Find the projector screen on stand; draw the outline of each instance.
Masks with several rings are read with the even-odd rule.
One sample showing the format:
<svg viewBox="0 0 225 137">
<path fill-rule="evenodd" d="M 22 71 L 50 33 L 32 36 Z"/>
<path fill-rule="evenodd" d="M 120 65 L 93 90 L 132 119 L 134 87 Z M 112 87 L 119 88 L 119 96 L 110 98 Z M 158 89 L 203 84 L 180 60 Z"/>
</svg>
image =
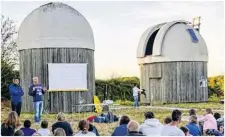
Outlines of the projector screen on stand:
<svg viewBox="0 0 225 137">
<path fill-rule="evenodd" d="M 78 63 L 74 64 L 68 63 L 49 63 L 48 66 L 49 84 L 49 91 L 83 91 L 87 90 L 87 64 L 85 63 Z"/>
</svg>

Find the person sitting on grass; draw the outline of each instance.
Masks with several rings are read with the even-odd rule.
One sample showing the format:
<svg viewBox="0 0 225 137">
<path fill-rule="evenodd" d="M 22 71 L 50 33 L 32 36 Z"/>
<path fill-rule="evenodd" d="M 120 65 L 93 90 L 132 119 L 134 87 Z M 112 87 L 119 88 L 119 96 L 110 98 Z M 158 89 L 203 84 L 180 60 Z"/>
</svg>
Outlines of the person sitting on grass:
<svg viewBox="0 0 225 137">
<path fill-rule="evenodd" d="M 191 117 L 190 115 L 189 122 L 186 126 L 188 128 L 189 132 L 192 136 L 201 136 L 201 131 L 199 125 L 197 123 L 197 117 L 194 115 L 192 115 Z"/>
<path fill-rule="evenodd" d="M 89 127 L 89 122 L 86 120 L 81 120 L 78 125 L 79 129 L 79 132 L 74 136 L 95 136 L 97 135 L 93 132 L 88 131 Z"/>
<path fill-rule="evenodd" d="M 138 122 L 132 120 L 132 121 L 129 122 L 127 126 L 128 130 L 128 132 L 127 136 L 144 136 L 139 130 L 139 126 Z"/>
<path fill-rule="evenodd" d="M 187 127 L 182 126 L 182 127 L 179 128 L 184 132 L 185 136 L 191 136 Z"/>
<path fill-rule="evenodd" d="M 215 114 L 214 112 L 214 117 L 216 120 L 220 118 L 221 118 L 221 114 L 217 112 Z"/>
<path fill-rule="evenodd" d="M 145 119 L 144 123 L 140 126 L 140 132 L 141 132 L 145 135 L 149 136 L 151 135 L 156 136 L 160 136 L 161 131 L 163 126 L 158 119 L 156 119 L 153 112 L 148 112 L 146 113 L 145 114 Z"/>
<path fill-rule="evenodd" d="M 48 122 L 44 120 L 44 121 L 41 122 L 41 127 L 37 132 L 42 136 L 51 136 L 51 133 L 49 129 L 48 128 Z"/>
<path fill-rule="evenodd" d="M 126 136 L 128 132 L 126 131 L 128 131 L 127 126 L 127 125 L 130 121 L 129 117 L 127 116 L 122 116 L 119 123 L 119 126 L 115 128 L 115 129 L 112 134 L 112 136 Z"/>
<path fill-rule="evenodd" d="M 196 116 L 196 112 L 195 109 L 190 109 L 189 112 L 189 116 L 193 116 L 192 115 Z"/>
<path fill-rule="evenodd" d="M 172 122 L 172 121 L 171 117 L 166 117 L 164 120 L 164 125 L 166 125 Z"/>
<path fill-rule="evenodd" d="M 21 130 L 17 130 L 14 134 L 14 136 L 24 136 L 24 132 Z"/>
<path fill-rule="evenodd" d="M 220 133 L 224 134 L 224 117 L 221 117 L 221 114 L 216 112 L 215 114 L 214 112 L 214 116 L 217 122 L 217 128 L 220 132 Z"/>
<path fill-rule="evenodd" d="M 161 136 L 185 136 L 185 135 L 182 130 L 177 127 L 178 125 L 181 121 L 181 115 L 182 115 L 181 111 L 177 110 L 173 110 L 172 115 L 172 122 L 166 125 L 165 124 L 161 132 Z"/>
<path fill-rule="evenodd" d="M 195 116 L 197 117 L 196 110 L 194 109 L 190 109 L 189 111 L 189 115 L 190 117 L 194 115 Z M 203 121 L 199 121 L 198 123 L 200 130 L 201 134 L 203 134 L 203 124 L 204 122 Z"/>
<path fill-rule="evenodd" d="M 203 121 L 204 122 L 203 127 L 203 133 L 206 133 L 207 130 L 217 130 L 217 123 L 215 118 L 214 118 L 212 110 L 209 108 L 207 108 L 205 112 L 206 112 L 203 117 L 200 118 L 199 121 Z"/>
<path fill-rule="evenodd" d="M 13 136 L 16 129 L 18 129 L 21 124 L 20 125 L 20 121 L 16 112 L 14 111 L 13 111 L 8 114 L 8 118 L 2 123 L 1 128 L 1 136 Z"/>
<path fill-rule="evenodd" d="M 66 134 L 63 128 L 57 128 L 56 130 L 55 128 L 54 135 L 55 136 L 66 136 Z"/>
<path fill-rule="evenodd" d="M 96 127 L 90 123 L 89 122 L 89 127 L 88 131 L 92 132 L 96 134 L 96 136 L 100 136 L 99 135 L 98 131 Z"/>
<path fill-rule="evenodd" d="M 72 136 L 73 135 L 73 131 L 70 124 L 66 121 L 65 122 L 65 117 L 64 113 L 60 112 L 59 112 L 57 116 L 57 119 L 58 121 L 52 125 L 52 129 L 53 135 L 55 130 L 55 129 L 60 128 L 64 129 L 64 130 L 66 134 L 66 136 Z"/>
<path fill-rule="evenodd" d="M 31 136 L 37 131 L 35 130 L 29 127 L 31 127 L 31 121 L 29 120 L 25 120 L 24 123 L 24 128 L 19 129 L 22 130 L 24 134 L 24 136 Z"/>
</svg>

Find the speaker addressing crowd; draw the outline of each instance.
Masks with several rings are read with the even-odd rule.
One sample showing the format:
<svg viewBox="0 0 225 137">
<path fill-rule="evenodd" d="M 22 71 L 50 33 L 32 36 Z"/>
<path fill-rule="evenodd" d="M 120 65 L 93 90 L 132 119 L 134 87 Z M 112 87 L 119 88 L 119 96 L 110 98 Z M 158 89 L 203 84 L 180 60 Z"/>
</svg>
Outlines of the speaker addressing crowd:
<svg viewBox="0 0 225 137">
<path fill-rule="evenodd" d="M 39 84 L 38 77 L 33 77 L 33 83 L 29 88 L 29 95 L 33 97 L 34 114 L 34 119 L 36 124 L 40 124 L 39 123 L 41 120 L 41 116 L 43 112 L 43 96 L 47 90 L 46 88 L 41 85 L 43 84 Z"/>
</svg>

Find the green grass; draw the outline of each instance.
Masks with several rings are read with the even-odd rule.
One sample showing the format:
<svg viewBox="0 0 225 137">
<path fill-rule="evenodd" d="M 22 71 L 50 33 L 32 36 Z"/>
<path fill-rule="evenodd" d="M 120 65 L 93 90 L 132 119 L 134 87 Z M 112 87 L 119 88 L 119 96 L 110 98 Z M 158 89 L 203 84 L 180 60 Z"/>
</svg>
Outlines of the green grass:
<svg viewBox="0 0 225 137">
<path fill-rule="evenodd" d="M 127 115 L 131 118 L 130 119 L 138 121 L 139 123 L 143 123 L 144 119 L 144 113 L 148 111 L 150 111 L 154 112 L 156 118 L 160 120 L 161 123 L 163 123 L 165 117 L 172 115 L 170 110 L 146 109 L 144 108 L 139 109 L 130 108 L 126 109 L 118 110 L 112 112 L 118 116 Z M 187 108 L 199 108 L 199 110 L 197 110 L 197 114 L 200 115 L 204 114 L 204 110 L 201 110 L 201 109 L 210 107 L 212 109 L 222 109 L 223 105 L 214 103 L 190 103 L 186 104 L 168 104 L 163 106 L 170 107 L 174 107 L 174 106 L 178 107 Z M 80 113 L 82 114 L 76 113 L 70 114 L 66 114 L 66 120 L 71 124 L 74 131 L 75 132 L 77 132 L 78 122 L 79 120 L 83 119 L 87 119 L 88 116 L 95 115 L 99 115 L 99 114 L 91 112 L 87 112 L 89 113 Z M 114 122 L 114 123 L 107 124 L 103 123 L 99 124 L 97 123 L 93 123 L 99 131 L 100 135 L 105 136 L 110 136 L 114 129 L 118 124 L 118 122 Z M 49 128 L 51 131 L 51 126 L 55 121 L 56 123 L 56 114 L 43 114 L 42 119 L 43 120 L 47 120 L 49 123 Z M 33 124 L 34 115 L 30 113 L 22 113 L 21 116 L 21 123 L 22 123 L 27 119 L 31 120 Z M 3 121 L 7 116 L 10 111 L 9 107 L 4 107 L 4 105 L 2 105 L 2 110 L 1 121 Z M 188 115 L 188 111 L 181 111 L 183 112 L 183 116 L 187 116 Z M 33 125 L 32 124 L 32 128 L 36 129 L 36 130 L 40 128 L 39 126 Z M 179 126 L 185 125 L 187 123 L 186 121 L 182 121 Z"/>
<path fill-rule="evenodd" d="M 157 105 L 158 106 L 172 107 L 187 108 L 203 109 L 210 108 L 214 110 L 224 110 L 224 104 L 222 104 L 215 102 L 210 102 L 206 103 L 185 103 L 173 104 Z"/>
<path fill-rule="evenodd" d="M 156 104 L 153 106 L 167 107 L 171 107 L 186 108 L 204 109 L 209 108 L 216 110 L 224 110 L 224 104 L 221 104 L 215 101 L 211 102 L 199 103 L 185 103 L 169 104 L 162 105 L 160 104 Z M 124 100 L 126 101 L 118 100 L 113 103 L 118 104 L 125 106 L 132 106 L 133 104 L 133 102 L 132 101 Z"/>
<path fill-rule="evenodd" d="M 144 113 L 148 111 L 153 111 L 158 119 L 163 123 L 164 118 L 171 115 L 171 111 L 157 110 L 138 109 L 131 108 L 133 109 L 128 109 L 120 111 L 115 111 L 114 114 L 119 115 L 127 115 L 131 118 L 130 119 L 138 121 L 139 123 L 143 123 L 144 119 Z M 93 115 L 99 115 L 95 113 L 85 113 L 77 114 L 79 113 L 76 113 L 72 114 L 66 114 L 66 119 L 71 125 L 75 133 L 77 130 L 79 118 L 79 114 L 80 116 L 80 120 L 83 119 L 87 119 L 88 116 Z M 103 136 L 111 135 L 111 134 L 116 126 L 118 125 L 118 122 L 114 122 L 114 123 L 107 124 L 103 123 L 99 124 L 100 123 L 93 123 L 99 131 L 100 135 L 105 135 Z M 43 114 L 42 116 L 42 120 L 47 120 L 49 123 L 49 128 L 51 131 L 51 126 L 55 121 L 56 123 L 56 114 Z M 22 123 L 27 119 L 31 120 L 32 123 L 34 123 L 33 116 L 33 114 L 29 113 L 22 113 L 21 116 L 21 123 Z M 4 112 L 2 116 L 2 120 L 6 119 L 8 112 Z M 40 128 L 40 127 L 36 125 L 32 125 L 32 128 L 36 129 L 36 130 Z M 182 122 L 181 125 L 183 125 L 187 122 Z M 187 112 L 184 112 L 184 115 L 187 115 Z"/>
</svg>

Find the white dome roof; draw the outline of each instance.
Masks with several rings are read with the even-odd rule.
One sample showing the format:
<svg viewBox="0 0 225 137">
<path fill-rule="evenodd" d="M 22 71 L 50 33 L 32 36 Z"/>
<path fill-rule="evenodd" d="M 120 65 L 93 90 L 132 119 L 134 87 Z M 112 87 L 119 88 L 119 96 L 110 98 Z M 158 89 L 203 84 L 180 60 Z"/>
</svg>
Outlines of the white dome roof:
<svg viewBox="0 0 225 137">
<path fill-rule="evenodd" d="M 208 61 L 208 53 L 206 44 L 204 40 L 198 31 L 197 31 L 187 24 L 189 23 L 185 21 L 174 21 L 172 22 L 165 23 L 157 25 L 156 25 L 146 30 L 140 39 L 137 51 L 137 56 L 139 64 L 149 63 L 160 62 L 183 61 Z M 151 36 L 156 31 L 156 35 L 152 42 L 152 52 L 153 53 L 146 55 L 146 51 L 148 46 L 148 42 Z M 192 30 L 198 41 L 199 42 L 193 42 L 192 39 L 191 35 L 189 34 L 188 30 Z"/>
<path fill-rule="evenodd" d="M 94 38 L 92 29 L 87 20 L 78 11 L 71 7 L 67 5 L 62 3 L 49 3 L 41 6 L 30 13 L 24 20 L 21 25 L 19 29 L 18 36 L 18 46 L 19 50 L 27 49 L 40 48 L 85 48 L 94 50 Z"/>
</svg>

